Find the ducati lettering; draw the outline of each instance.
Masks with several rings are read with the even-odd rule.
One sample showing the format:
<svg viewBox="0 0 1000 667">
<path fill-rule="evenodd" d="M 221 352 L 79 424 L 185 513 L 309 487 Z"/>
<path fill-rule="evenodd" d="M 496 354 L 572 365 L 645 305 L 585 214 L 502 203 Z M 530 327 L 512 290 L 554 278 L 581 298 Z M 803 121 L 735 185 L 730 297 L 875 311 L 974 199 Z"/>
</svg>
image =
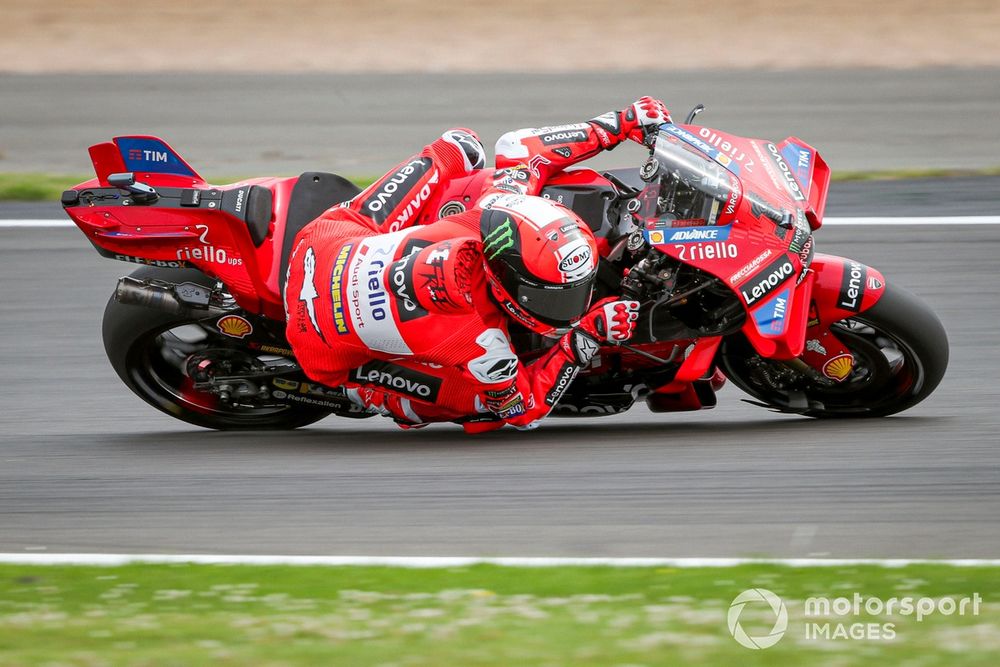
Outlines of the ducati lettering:
<svg viewBox="0 0 1000 667">
<path fill-rule="evenodd" d="M 397 231 L 407 225 L 427 201 L 433 189 L 433 186 L 439 182 L 439 173 L 436 169 L 429 179 L 391 224 L 388 229 L 391 231 Z"/>
<path fill-rule="evenodd" d="M 679 254 L 678 259 L 687 262 L 721 259 L 734 259 L 738 257 L 738 246 L 732 243 L 699 243 L 690 245 L 675 245 L 674 248 Z"/>
<path fill-rule="evenodd" d="M 866 283 L 867 267 L 858 262 L 849 259 L 849 264 L 844 269 L 837 307 L 853 312 L 859 312 L 863 294 L 863 287 Z"/>
<path fill-rule="evenodd" d="M 389 362 L 373 361 L 352 370 L 350 379 L 360 384 L 364 384 L 378 386 L 397 394 L 401 394 L 425 402 L 432 403 L 437 400 L 442 383 L 442 379 L 424 373 Z"/>
<path fill-rule="evenodd" d="M 768 142 L 766 146 L 774 161 L 779 169 L 786 188 L 796 201 L 803 201 L 806 199 L 796 178 L 791 169 L 774 144 Z"/>
<path fill-rule="evenodd" d="M 757 303 L 769 295 L 785 281 L 794 274 L 794 268 L 790 260 L 783 255 L 770 264 L 748 281 L 745 285 L 740 288 L 740 293 L 747 306 Z"/>
<path fill-rule="evenodd" d="M 391 175 L 363 202 L 362 207 L 373 220 L 378 223 L 383 223 L 391 212 L 400 204 L 403 198 L 413 185 L 430 169 L 433 161 L 429 158 L 417 158 L 404 165 Z"/>
</svg>

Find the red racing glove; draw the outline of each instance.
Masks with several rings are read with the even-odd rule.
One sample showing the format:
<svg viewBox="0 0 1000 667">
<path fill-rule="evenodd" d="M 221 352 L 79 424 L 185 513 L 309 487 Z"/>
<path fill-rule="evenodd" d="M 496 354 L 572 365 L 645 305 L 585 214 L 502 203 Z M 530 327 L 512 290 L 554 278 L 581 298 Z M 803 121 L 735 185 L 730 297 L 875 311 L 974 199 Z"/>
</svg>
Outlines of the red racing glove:
<svg viewBox="0 0 1000 667">
<path fill-rule="evenodd" d="M 641 144 L 645 144 L 646 137 L 651 133 L 655 133 L 660 124 L 672 122 L 669 111 L 662 101 L 646 96 L 644 96 L 622 111 L 623 125 L 629 139 Z"/>
<path fill-rule="evenodd" d="M 614 297 L 609 297 L 595 304 L 588 313 L 584 315 L 576 327 L 585 332 L 599 342 L 619 343 L 628 341 L 632 337 L 638 317 L 639 303 L 635 301 L 618 299 Z"/>
</svg>

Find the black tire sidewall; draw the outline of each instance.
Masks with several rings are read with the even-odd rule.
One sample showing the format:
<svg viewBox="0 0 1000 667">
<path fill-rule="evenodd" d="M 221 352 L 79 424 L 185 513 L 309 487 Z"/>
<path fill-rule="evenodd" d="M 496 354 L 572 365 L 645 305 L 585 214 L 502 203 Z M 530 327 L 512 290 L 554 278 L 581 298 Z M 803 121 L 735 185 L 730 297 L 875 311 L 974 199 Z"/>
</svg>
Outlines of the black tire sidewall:
<svg viewBox="0 0 1000 667">
<path fill-rule="evenodd" d="M 909 409 L 923 400 L 935 390 L 944 376 L 948 365 L 949 353 L 947 334 L 939 319 L 926 303 L 906 289 L 889 283 L 878 302 L 869 309 L 849 318 L 870 324 L 878 331 L 906 346 L 921 365 L 921 380 L 914 390 L 901 395 L 894 401 L 863 411 L 828 411 L 812 409 L 800 412 L 804 415 L 819 418 L 865 417 L 887 416 Z M 748 394 L 768 404 L 768 397 L 755 390 L 754 385 L 741 377 L 738 372 L 743 366 L 728 357 L 743 356 L 748 349 L 753 350 L 743 334 L 723 340 L 718 359 L 719 365 L 730 380 Z"/>
<path fill-rule="evenodd" d="M 150 392 L 150 388 L 136 380 L 136 372 L 144 357 L 143 347 L 151 342 L 163 330 L 198 321 L 189 315 L 173 314 L 160 310 L 118 302 L 112 294 L 105 309 L 102 330 L 105 351 L 112 366 L 119 377 L 133 392 L 147 403 L 168 415 L 194 425 L 217 430 L 242 430 L 292 429 L 312 423 L 328 415 L 328 410 L 296 405 L 268 419 L 259 416 L 252 418 L 201 413 L 176 403 L 169 409 Z M 216 280 L 195 269 L 143 267 L 129 275 L 140 281 L 154 279 L 172 283 L 192 282 L 210 288 L 216 285 Z"/>
</svg>

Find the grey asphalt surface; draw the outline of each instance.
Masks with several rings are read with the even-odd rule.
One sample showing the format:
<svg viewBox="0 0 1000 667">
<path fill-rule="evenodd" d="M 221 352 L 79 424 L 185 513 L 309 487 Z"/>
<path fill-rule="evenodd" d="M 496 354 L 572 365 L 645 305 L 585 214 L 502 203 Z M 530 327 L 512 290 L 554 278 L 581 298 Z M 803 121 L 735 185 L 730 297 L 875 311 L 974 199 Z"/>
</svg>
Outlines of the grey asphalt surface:
<svg viewBox="0 0 1000 667">
<path fill-rule="evenodd" d="M 660 416 L 639 408 L 619 417 L 596 420 L 550 420 L 534 433 L 505 432 L 470 439 L 449 425 L 404 433 L 383 420 L 345 421 L 330 419 L 294 433 L 214 433 L 182 425 L 144 405 L 120 383 L 105 359 L 100 339 L 100 315 L 116 278 L 131 268 L 99 258 L 75 230 L 0 230 L 0 374 L 0 551 L 438 555 L 992 557 L 1000 556 L 1000 464 L 997 372 L 1000 366 L 1000 295 L 992 288 L 1000 227 L 827 229 L 817 236 L 821 250 L 854 257 L 883 269 L 888 278 L 922 295 L 940 315 L 951 336 L 952 360 L 946 380 L 928 400 L 900 416 L 872 421 L 819 422 L 748 406 L 737 388 L 724 388 L 716 411 Z"/>
<path fill-rule="evenodd" d="M 1000 69 L 848 70 L 750 72 L 694 71 L 605 74 L 363 75 L 312 74 L 308 75 L 128 74 L 128 59 L 123 57 L 122 75 L 0 75 L 0 171 L 42 171 L 74 174 L 92 171 L 85 148 L 118 134 L 141 133 L 162 136 L 196 169 L 209 176 L 288 175 L 319 168 L 355 176 L 374 176 L 439 135 L 443 128 L 459 125 L 476 129 L 488 147 L 507 129 L 579 121 L 621 107 L 642 94 L 661 96 L 679 121 L 698 102 L 709 107 L 698 122 L 742 135 L 778 139 L 795 134 L 816 146 L 835 170 L 1000 166 Z M 594 162 L 603 167 L 637 165 L 638 147 L 622 147 Z"/>
<path fill-rule="evenodd" d="M 933 397 L 902 415 L 871 422 L 820 422 L 749 407 L 735 387 L 724 388 L 716 411 L 658 416 L 640 407 L 622 416 L 596 420 L 551 420 L 534 433 L 503 432 L 471 439 L 448 425 L 404 433 L 387 422 L 326 420 L 292 434 L 214 433 L 186 426 L 146 406 L 120 383 L 104 357 L 99 321 L 115 280 L 132 267 L 99 258 L 75 229 L 0 231 L 0 551 L 430 555 L 1000 557 L 1000 472 L 998 395 L 1000 296 L 994 287 L 1000 226 L 829 228 L 818 233 L 819 250 L 863 260 L 926 299 L 946 324 L 953 345 L 950 371 Z M 87 145 L 119 133 L 144 132 L 163 135 L 196 167 L 211 175 L 289 174 L 319 168 L 358 176 L 376 174 L 450 124 L 472 125 L 489 144 L 506 128 L 582 119 L 644 93 L 661 94 L 679 111 L 702 101 L 711 109 L 699 121 L 746 135 L 773 137 L 796 134 L 816 145 L 835 169 L 992 166 L 1000 163 L 1000 74 L 991 69 L 904 72 L 672 73 L 623 75 L 414 77 L 300 76 L 0 77 L 0 171 L 88 172 Z M 834 184 L 827 215 L 997 215 L 998 178 L 943 181 Z M 4 205 L 0 218 L 58 218 L 58 205 Z M 621 148 L 599 166 L 634 165 L 638 153 Z"/>
</svg>

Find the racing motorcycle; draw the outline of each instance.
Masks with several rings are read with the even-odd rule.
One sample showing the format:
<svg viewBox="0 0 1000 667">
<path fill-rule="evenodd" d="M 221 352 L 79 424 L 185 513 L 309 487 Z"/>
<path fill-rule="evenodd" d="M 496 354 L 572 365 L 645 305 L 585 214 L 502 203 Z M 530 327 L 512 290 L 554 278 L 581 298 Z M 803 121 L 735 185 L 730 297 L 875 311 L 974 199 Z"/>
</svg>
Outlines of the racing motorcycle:
<svg viewBox="0 0 1000 667">
<path fill-rule="evenodd" d="M 947 369 L 948 341 L 940 321 L 923 302 L 870 267 L 850 259 L 817 253 L 813 233 L 821 227 L 831 170 L 816 150 L 793 136 L 778 143 L 740 137 L 693 123 L 700 105 L 680 124 L 665 124 L 649 138 L 649 158 L 638 168 L 599 172 L 586 168 L 567 169 L 550 180 L 541 194 L 575 211 L 595 232 L 601 253 L 595 299 L 621 294 L 642 302 L 635 335 L 628 344 L 605 347 L 564 393 L 552 415 L 597 416 L 621 413 L 643 399 L 655 413 L 715 407 L 716 393 L 728 378 L 762 407 L 819 418 L 886 416 L 910 408 L 933 392 Z M 62 193 L 62 206 L 102 256 L 142 266 L 120 280 L 104 312 L 103 337 L 108 359 L 124 383 L 147 403 L 180 420 L 214 429 L 282 429 L 303 426 L 330 415 L 354 418 L 371 416 L 348 400 L 343 388 L 318 385 L 303 374 L 284 336 L 283 283 L 295 235 L 322 212 L 359 194 L 356 186 L 338 175 L 311 171 L 292 178 L 255 178 L 224 186 L 211 186 L 163 140 L 152 136 L 122 136 L 89 148 L 97 177 Z M 417 224 L 427 224 L 473 205 L 492 170 L 486 168 L 449 184 L 429 202 Z M 531 359 L 553 343 L 513 324 L 510 337 L 521 358 Z"/>
</svg>

